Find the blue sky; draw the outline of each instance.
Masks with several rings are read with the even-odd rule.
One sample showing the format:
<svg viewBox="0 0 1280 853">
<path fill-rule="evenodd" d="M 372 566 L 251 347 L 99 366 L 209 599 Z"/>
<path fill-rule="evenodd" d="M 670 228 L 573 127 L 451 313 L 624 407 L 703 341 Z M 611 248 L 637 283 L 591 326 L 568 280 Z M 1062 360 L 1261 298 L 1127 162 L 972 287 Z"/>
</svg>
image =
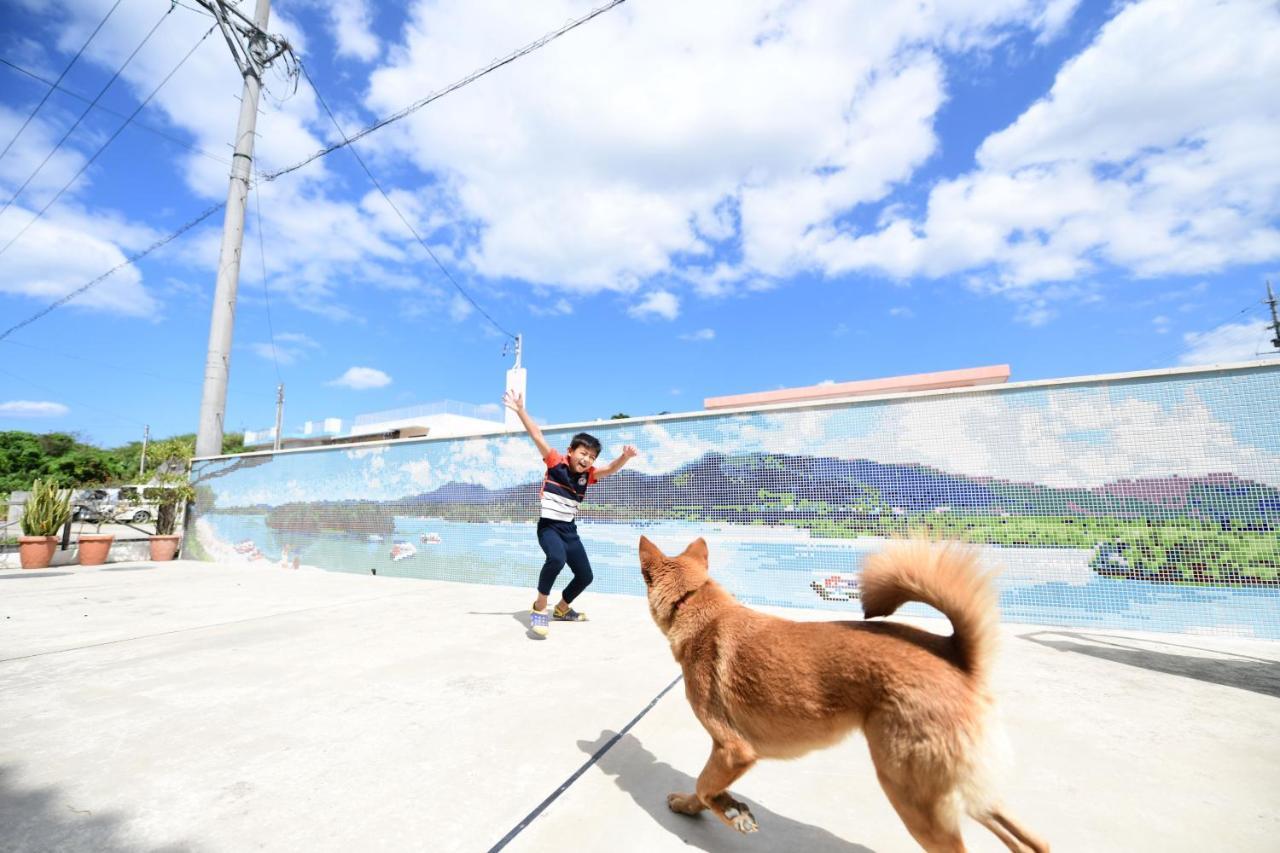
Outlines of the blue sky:
<svg viewBox="0 0 1280 853">
<path fill-rule="evenodd" d="M 568 35 L 360 141 L 359 151 L 448 271 L 503 328 L 524 334 L 530 410 L 544 423 L 701 408 L 704 396 L 1008 362 L 1015 381 L 1258 358 L 1268 352 L 1263 281 L 1280 282 L 1280 13 L 1272 2 L 993 0 L 931 4 L 629 1 Z M 462 300 L 345 151 L 260 187 L 263 250 L 251 196 L 226 417 L 230 429 L 270 425 L 278 380 L 288 386 L 287 424 L 446 399 L 497 405 L 505 377 L 504 336 Z M 0 429 L 73 430 L 101 444 L 195 430 L 222 214 L 0 342 Z M 218 34 L 206 38 L 144 110 L 40 218 L 0 255 L 0 327 L 8 329 L 224 199 L 241 80 Z M 408 2 L 278 0 L 269 29 L 288 37 L 348 132 L 369 125 L 593 8 L 597 2 Z M 18 234 L 207 31 L 210 20 L 183 5 L 174 9 L 52 158 L 34 171 L 84 109 L 83 100 L 55 91 L 0 161 L 0 191 L 6 201 L 34 175 L 0 217 L 0 246 Z M 51 81 L 63 71 L 112 3 L 0 0 L 0 58 Z M 259 119 L 258 168 L 267 172 L 295 163 L 336 138 L 311 86 L 270 76 Z M 168 7 L 154 0 L 122 0 L 60 85 L 92 99 Z M 7 64 L 0 67 L 0 144 L 8 143 L 48 89 Z"/>
</svg>

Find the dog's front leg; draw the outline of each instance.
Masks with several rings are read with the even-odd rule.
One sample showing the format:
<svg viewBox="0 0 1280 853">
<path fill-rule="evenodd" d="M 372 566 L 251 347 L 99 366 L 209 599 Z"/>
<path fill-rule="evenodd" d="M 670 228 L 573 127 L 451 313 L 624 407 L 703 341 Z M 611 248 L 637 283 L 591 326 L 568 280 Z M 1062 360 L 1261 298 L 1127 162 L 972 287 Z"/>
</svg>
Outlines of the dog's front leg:
<svg viewBox="0 0 1280 853">
<path fill-rule="evenodd" d="M 733 798 L 726 789 L 755 764 L 756 756 L 750 746 L 739 738 L 727 738 L 723 741 L 714 742 L 712 752 L 697 781 L 695 794 L 672 793 L 667 797 L 670 809 L 685 814 L 694 815 L 708 808 L 726 824 L 743 833 L 755 832 L 758 826 L 747 805 Z"/>
</svg>

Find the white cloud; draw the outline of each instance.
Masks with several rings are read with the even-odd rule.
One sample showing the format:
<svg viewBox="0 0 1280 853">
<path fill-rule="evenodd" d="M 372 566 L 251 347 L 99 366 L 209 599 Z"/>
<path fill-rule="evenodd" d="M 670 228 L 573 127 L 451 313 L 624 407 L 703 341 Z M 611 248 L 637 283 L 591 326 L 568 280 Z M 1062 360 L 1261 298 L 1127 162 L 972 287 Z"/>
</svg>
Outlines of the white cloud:
<svg viewBox="0 0 1280 853">
<path fill-rule="evenodd" d="M 538 302 L 533 302 L 529 303 L 528 308 L 531 313 L 540 316 L 545 316 L 568 315 L 573 313 L 573 305 L 564 298 L 559 298 L 549 305 L 544 305 Z"/>
<path fill-rule="evenodd" d="M 137 235 L 110 217 L 92 218 L 73 214 L 67 217 L 53 216 L 40 219 L 4 254 L 5 270 L 0 279 L 0 292 L 28 296 L 45 305 L 69 293 L 124 262 L 127 257 L 120 247 L 122 235 L 132 241 Z M 142 285 L 142 277 L 135 266 L 126 266 L 70 303 L 71 307 L 96 309 L 129 316 L 152 317 L 158 310 L 158 304 Z M 23 225 L 34 212 L 12 206 L 7 214 L 19 213 Z"/>
<path fill-rule="evenodd" d="M 682 334 L 679 336 L 681 340 L 698 342 L 705 341 L 709 341 L 715 339 L 715 331 L 710 328 L 704 328 L 694 332 Z"/>
<path fill-rule="evenodd" d="M 450 300 L 449 307 L 449 311 L 451 319 L 456 322 L 464 320 L 474 312 L 474 307 L 470 302 L 460 295 L 456 295 Z"/>
<path fill-rule="evenodd" d="M 668 291 L 661 290 L 651 292 L 640 302 L 628 308 L 628 313 L 632 316 L 637 318 L 660 317 L 667 320 L 675 320 L 679 314 L 679 298 Z"/>
<path fill-rule="evenodd" d="M 711 0 L 698 4 L 653 0 L 605 14 L 550 49 L 522 59 L 518 74 L 492 75 L 369 140 L 387 156 L 409 157 L 419 168 L 442 177 L 462 220 L 477 227 L 466 257 L 478 273 L 571 290 L 632 292 L 657 276 L 688 276 L 699 291 L 771 285 L 770 277 L 814 266 L 816 250 L 836 217 L 861 203 L 877 201 L 916 170 L 937 148 L 932 123 L 944 99 L 944 53 L 989 48 L 1017 32 L 1056 33 L 1075 5 L 1065 0 L 994 0 L 988 3 L 886 4 L 875 10 L 876 27 L 866 27 L 868 11 L 861 3 L 788 4 L 777 0 Z M 498 0 L 445 0 L 413 3 L 402 42 L 372 76 L 366 108 L 383 115 L 423 96 L 424 81 L 453 81 L 584 10 L 582 3 L 509 4 Z M 744 262 L 727 276 L 696 268 L 718 241 L 738 242 Z M 656 73 L 635 76 L 640 61 Z"/>
<path fill-rule="evenodd" d="M 889 309 L 889 315 L 895 317 L 908 319 L 914 317 L 915 313 L 910 307 L 904 306 L 896 306 Z"/>
<path fill-rule="evenodd" d="M 1079 278 L 1108 263 L 1140 277 L 1203 272 L 1280 257 L 1280 230 L 1274 225 L 1280 189 L 1280 162 L 1272 153 L 1280 142 L 1280 99 L 1275 98 L 1275 80 L 1280 78 L 1280 9 L 1259 0 L 1147 0 L 1123 6 L 1088 48 L 1062 67 L 1049 94 L 1032 105 L 1011 126 L 989 137 L 977 151 L 978 169 L 933 187 L 923 221 L 894 218 L 873 234 L 834 233 L 814 251 L 828 273 L 874 268 L 894 276 L 939 276 L 991 266 L 996 270 L 996 293 Z M 1029 322 L 1043 322 L 1044 307 L 1028 311 Z"/>
<path fill-rule="evenodd" d="M 283 332 L 274 336 L 274 344 L 270 341 L 249 343 L 249 349 L 264 360 L 274 360 L 285 365 L 296 363 L 300 358 L 305 357 L 311 349 L 317 348 L 319 344 L 313 339 L 302 333 Z"/>
<path fill-rule="evenodd" d="M 356 58 L 366 62 L 376 59 L 381 51 L 381 47 L 371 28 L 371 12 L 367 0 L 329 0 L 329 11 L 331 28 L 338 47 L 338 55 Z"/>
<path fill-rule="evenodd" d="M 1179 363 L 1186 365 L 1195 365 L 1249 361 L 1257 358 L 1278 355 L 1271 348 L 1269 341 L 1269 326 L 1263 321 L 1252 323 L 1229 323 L 1205 332 L 1193 332 L 1184 334 L 1183 339 L 1188 349 L 1180 356 Z"/>
<path fill-rule="evenodd" d="M 390 384 L 392 380 L 385 372 L 374 368 L 354 366 L 348 369 L 343 375 L 325 384 L 344 387 L 356 390 L 362 390 L 385 387 Z"/>
<path fill-rule="evenodd" d="M 411 461 L 402 466 L 402 469 L 412 483 L 416 486 L 423 488 L 429 488 L 432 484 L 432 468 L 429 460 L 425 459 Z"/>
<path fill-rule="evenodd" d="M 1119 479 L 1166 475 L 1171 469 L 1193 476 L 1229 471 L 1239 476 L 1280 485 L 1280 456 L 1238 442 L 1230 424 L 1217 419 L 1205 403 L 1190 389 L 1173 405 L 1111 395 L 1106 392 L 1071 391 L 1047 392 L 1047 405 L 1042 408 L 1011 405 L 998 395 L 942 397 L 908 406 L 889 407 L 877 429 L 867 436 L 834 442 L 841 456 L 863 457 L 885 462 L 916 462 L 958 473 L 1059 486 L 1096 486 Z M 1080 435 L 1094 435 L 1092 440 L 1077 440 Z"/>
<path fill-rule="evenodd" d="M 16 400 L 0 403 L 0 417 L 31 418 L 56 417 L 65 416 L 71 410 L 65 405 L 57 402 Z"/>
</svg>

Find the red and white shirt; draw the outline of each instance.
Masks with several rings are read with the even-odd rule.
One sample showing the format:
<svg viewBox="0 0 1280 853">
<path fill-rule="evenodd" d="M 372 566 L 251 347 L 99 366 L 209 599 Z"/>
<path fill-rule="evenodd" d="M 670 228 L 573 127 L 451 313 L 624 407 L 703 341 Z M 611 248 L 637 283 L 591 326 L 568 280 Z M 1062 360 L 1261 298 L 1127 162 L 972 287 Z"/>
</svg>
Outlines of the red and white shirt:
<svg viewBox="0 0 1280 853">
<path fill-rule="evenodd" d="M 575 474 L 571 469 L 567 457 L 552 449 L 545 458 L 547 469 L 540 496 L 541 508 L 540 518 L 564 522 L 574 522 L 580 505 L 585 496 L 587 487 L 597 481 L 595 466 L 580 474 Z"/>
</svg>

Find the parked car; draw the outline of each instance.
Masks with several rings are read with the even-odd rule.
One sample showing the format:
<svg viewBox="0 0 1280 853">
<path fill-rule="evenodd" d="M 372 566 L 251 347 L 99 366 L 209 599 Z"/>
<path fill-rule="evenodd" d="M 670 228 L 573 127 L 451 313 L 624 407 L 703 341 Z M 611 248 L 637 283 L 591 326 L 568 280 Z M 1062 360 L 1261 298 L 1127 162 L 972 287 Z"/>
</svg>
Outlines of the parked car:
<svg viewBox="0 0 1280 853">
<path fill-rule="evenodd" d="M 143 497 L 144 486 L 135 485 L 118 487 L 80 490 L 73 497 L 72 506 L 73 520 L 95 523 L 104 515 L 111 521 L 142 523 L 155 519 L 158 511 L 156 505 Z"/>
</svg>

